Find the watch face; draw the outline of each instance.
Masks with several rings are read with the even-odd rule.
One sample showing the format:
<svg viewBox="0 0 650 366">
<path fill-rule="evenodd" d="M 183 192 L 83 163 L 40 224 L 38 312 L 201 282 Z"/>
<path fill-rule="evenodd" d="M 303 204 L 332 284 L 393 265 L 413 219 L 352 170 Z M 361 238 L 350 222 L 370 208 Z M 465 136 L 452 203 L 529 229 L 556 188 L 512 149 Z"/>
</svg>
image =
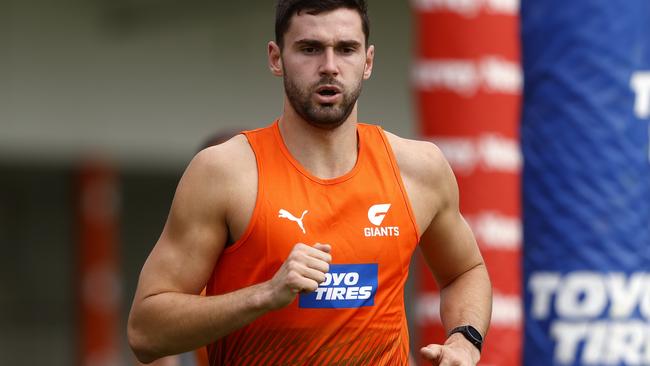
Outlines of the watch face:
<svg viewBox="0 0 650 366">
<path fill-rule="evenodd" d="M 460 333 L 481 352 L 482 348 L 483 338 L 479 331 L 470 325 L 464 325 L 453 329 L 450 333 L 450 335 L 456 333 Z"/>
<path fill-rule="evenodd" d="M 474 338 L 477 340 L 482 342 L 482 337 L 480 333 L 474 328 L 470 326 L 468 326 L 467 329 L 468 333 Z"/>
</svg>

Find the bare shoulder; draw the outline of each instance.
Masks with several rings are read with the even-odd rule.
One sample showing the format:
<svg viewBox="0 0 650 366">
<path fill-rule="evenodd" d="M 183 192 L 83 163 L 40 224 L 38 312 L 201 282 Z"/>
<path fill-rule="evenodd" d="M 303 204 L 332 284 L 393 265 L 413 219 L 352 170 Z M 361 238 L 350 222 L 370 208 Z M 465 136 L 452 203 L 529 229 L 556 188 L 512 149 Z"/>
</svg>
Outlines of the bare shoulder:
<svg viewBox="0 0 650 366">
<path fill-rule="evenodd" d="M 226 209 L 236 194 L 249 182 L 256 185 L 256 163 L 254 154 L 244 135 L 238 135 L 223 143 L 207 148 L 196 154 L 186 169 L 177 188 L 177 197 L 188 200 L 200 206 L 208 205 L 207 209 L 213 209 L 217 208 Z"/>
<path fill-rule="evenodd" d="M 186 171 L 186 175 L 195 177 L 193 187 L 200 184 L 200 188 L 193 194 L 199 199 L 198 205 L 213 205 L 205 208 L 214 212 L 225 222 L 232 240 L 239 238 L 246 228 L 252 216 L 257 196 L 258 176 L 256 157 L 246 137 L 240 134 L 221 144 L 206 148 L 197 154 Z"/>
<path fill-rule="evenodd" d="M 206 169 L 208 174 L 222 174 L 231 175 L 241 170 L 242 165 L 252 164 L 255 165 L 255 158 L 252 150 L 245 136 L 240 134 L 220 144 L 209 147 L 199 152 L 190 163 L 190 167 L 196 166 L 196 169 Z"/>
<path fill-rule="evenodd" d="M 216 261 L 227 242 L 229 231 L 229 214 L 237 197 L 231 197 L 247 187 L 239 183 L 245 179 L 246 169 L 240 169 L 252 160 L 253 168 L 256 162 L 244 137 L 238 136 L 222 144 L 202 150 L 192 159 L 179 182 L 165 226 L 159 239 L 146 262 L 141 275 L 138 298 L 142 299 L 148 295 L 169 291 L 173 292 L 198 293 L 205 285 Z M 254 187 L 257 181 L 253 181 L 248 185 Z"/>
<path fill-rule="evenodd" d="M 457 201 L 457 187 L 454 175 L 444 155 L 436 145 L 430 142 L 403 138 L 386 131 L 386 135 L 395 156 L 405 188 L 415 215 L 421 233 L 425 231 L 434 217 L 442 210 L 451 205 L 455 205 Z"/>
<path fill-rule="evenodd" d="M 387 131 L 386 135 L 395 155 L 398 165 L 403 176 L 425 183 L 432 184 L 448 178 L 448 175 L 451 171 L 448 162 L 439 148 L 432 142 L 403 138 Z"/>
</svg>

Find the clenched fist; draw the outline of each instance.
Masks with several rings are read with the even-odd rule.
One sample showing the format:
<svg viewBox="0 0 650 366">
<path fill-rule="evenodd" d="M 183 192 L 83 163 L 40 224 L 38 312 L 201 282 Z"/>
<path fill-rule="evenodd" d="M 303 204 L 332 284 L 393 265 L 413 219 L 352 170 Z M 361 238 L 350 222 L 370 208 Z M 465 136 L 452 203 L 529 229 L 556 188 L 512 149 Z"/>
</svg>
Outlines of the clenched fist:
<svg viewBox="0 0 650 366">
<path fill-rule="evenodd" d="M 300 243 L 294 246 L 284 263 L 269 282 L 272 299 L 270 303 L 271 309 L 279 309 L 288 305 L 293 302 L 297 295 L 301 292 L 312 292 L 316 290 L 320 283 L 324 282 L 326 278 L 325 274 L 329 271 L 329 265 L 333 259 L 330 254 L 331 248 L 328 244 L 317 244 L 310 246 Z"/>
</svg>

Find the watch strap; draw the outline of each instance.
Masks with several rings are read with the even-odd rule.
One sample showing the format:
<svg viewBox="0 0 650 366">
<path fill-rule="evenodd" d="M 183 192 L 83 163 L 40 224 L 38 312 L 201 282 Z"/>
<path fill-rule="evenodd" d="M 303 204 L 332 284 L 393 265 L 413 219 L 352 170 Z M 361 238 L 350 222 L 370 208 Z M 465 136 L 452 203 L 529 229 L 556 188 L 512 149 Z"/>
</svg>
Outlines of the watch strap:
<svg viewBox="0 0 650 366">
<path fill-rule="evenodd" d="M 455 333 L 460 333 L 481 352 L 482 351 L 483 337 L 477 329 L 470 325 L 463 325 L 453 329 L 449 332 L 449 336 Z"/>
</svg>

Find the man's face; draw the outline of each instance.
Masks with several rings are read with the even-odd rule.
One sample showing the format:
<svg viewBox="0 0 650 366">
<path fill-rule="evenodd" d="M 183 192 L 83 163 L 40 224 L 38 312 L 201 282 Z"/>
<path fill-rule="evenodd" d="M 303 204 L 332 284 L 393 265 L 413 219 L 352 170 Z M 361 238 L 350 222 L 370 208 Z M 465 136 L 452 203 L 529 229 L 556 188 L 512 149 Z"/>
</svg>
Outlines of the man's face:
<svg viewBox="0 0 650 366">
<path fill-rule="evenodd" d="M 361 18 L 355 10 L 342 8 L 333 11 L 313 15 L 303 12 L 292 17 L 289 28 L 284 38 L 284 47 L 281 54 L 285 92 L 288 100 L 297 114 L 314 126 L 326 129 L 332 129 L 342 124 L 353 111 L 362 88 L 362 81 L 370 76 L 374 48 L 366 49 Z"/>
</svg>

